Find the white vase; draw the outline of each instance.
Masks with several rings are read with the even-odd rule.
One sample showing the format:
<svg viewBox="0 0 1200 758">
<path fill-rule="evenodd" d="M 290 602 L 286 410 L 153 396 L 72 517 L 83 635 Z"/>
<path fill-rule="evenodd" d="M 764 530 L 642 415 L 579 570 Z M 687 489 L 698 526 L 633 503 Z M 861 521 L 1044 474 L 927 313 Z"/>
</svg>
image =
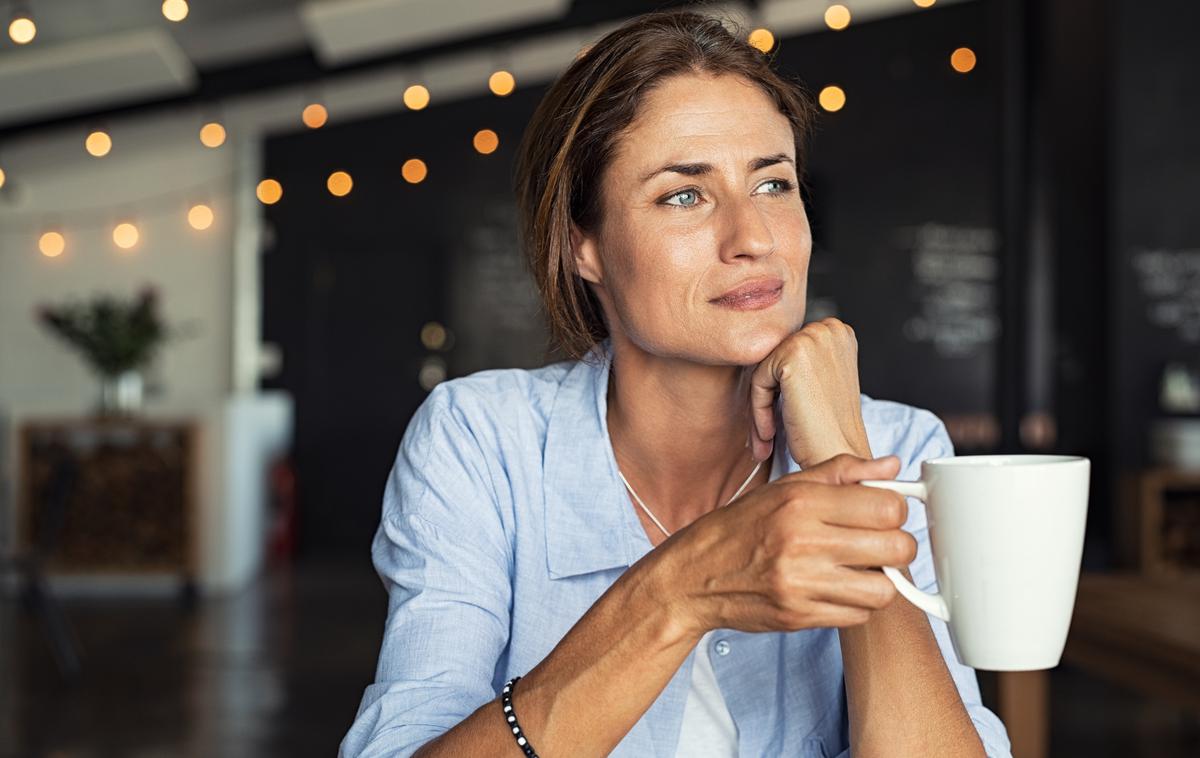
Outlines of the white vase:
<svg viewBox="0 0 1200 758">
<path fill-rule="evenodd" d="M 136 412 L 141 409 L 143 398 L 143 390 L 144 386 L 142 374 L 136 369 L 124 371 L 114 375 L 102 375 L 99 402 L 99 411 L 101 415 L 128 415 Z"/>
</svg>

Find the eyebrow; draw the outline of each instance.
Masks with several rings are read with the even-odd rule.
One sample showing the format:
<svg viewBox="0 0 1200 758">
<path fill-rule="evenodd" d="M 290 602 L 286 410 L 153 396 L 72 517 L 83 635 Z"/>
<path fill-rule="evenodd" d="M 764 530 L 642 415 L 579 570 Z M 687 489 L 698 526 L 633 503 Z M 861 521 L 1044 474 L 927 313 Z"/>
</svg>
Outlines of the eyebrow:
<svg viewBox="0 0 1200 758">
<path fill-rule="evenodd" d="M 693 163 L 666 164 L 642 176 L 640 183 L 644 183 L 661 173 L 670 172 L 690 176 L 699 176 L 708 174 L 714 169 L 711 163 Z M 794 165 L 794 161 L 788 155 L 781 153 L 755 158 L 748 163 L 748 169 L 752 172 L 781 163 L 790 163 Z"/>
</svg>

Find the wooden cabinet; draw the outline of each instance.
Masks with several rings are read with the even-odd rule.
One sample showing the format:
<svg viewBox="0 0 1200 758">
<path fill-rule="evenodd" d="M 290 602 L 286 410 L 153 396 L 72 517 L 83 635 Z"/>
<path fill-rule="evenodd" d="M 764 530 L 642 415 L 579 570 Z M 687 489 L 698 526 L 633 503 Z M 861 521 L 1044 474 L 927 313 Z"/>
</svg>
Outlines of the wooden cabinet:
<svg viewBox="0 0 1200 758">
<path fill-rule="evenodd" d="M 138 419 L 66 419 L 25 421 L 18 430 L 19 477 L 18 532 L 21 544 L 28 549 L 49 540 L 46 565 L 49 572 L 74 574 L 170 572 L 189 580 L 195 575 L 196 557 L 195 491 L 197 480 L 197 425 L 189 420 L 173 421 Z M 61 493 L 61 507 L 54 508 L 56 493 Z"/>
<path fill-rule="evenodd" d="M 1168 468 L 1153 468 L 1142 471 L 1127 479 L 1117 529 L 1125 559 L 1148 577 L 1200 576 L 1200 471 Z"/>
</svg>

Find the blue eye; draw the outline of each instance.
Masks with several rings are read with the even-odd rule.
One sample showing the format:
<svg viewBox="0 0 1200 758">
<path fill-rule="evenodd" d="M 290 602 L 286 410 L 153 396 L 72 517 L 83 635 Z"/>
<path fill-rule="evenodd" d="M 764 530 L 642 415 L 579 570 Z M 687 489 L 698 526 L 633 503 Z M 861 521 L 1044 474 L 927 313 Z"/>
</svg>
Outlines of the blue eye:
<svg viewBox="0 0 1200 758">
<path fill-rule="evenodd" d="M 774 184 L 779 185 L 779 189 L 773 192 L 767 194 L 782 194 L 788 192 L 793 189 L 793 185 L 790 181 L 782 179 L 771 179 L 763 183 L 766 184 Z"/>
<path fill-rule="evenodd" d="M 692 207 L 697 204 L 699 199 L 698 192 L 693 189 L 688 189 L 673 194 L 664 200 L 664 204 L 680 207 Z M 673 203 L 669 201 L 684 196 L 690 196 L 694 199 L 690 202 Z"/>
</svg>

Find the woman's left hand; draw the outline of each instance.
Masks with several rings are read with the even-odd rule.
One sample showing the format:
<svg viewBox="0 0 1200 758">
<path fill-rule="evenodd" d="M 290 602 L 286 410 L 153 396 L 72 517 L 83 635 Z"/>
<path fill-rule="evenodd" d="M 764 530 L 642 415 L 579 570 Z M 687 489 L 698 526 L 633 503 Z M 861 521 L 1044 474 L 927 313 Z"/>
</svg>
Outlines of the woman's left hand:
<svg viewBox="0 0 1200 758">
<path fill-rule="evenodd" d="M 872 458 L 861 413 L 856 337 L 852 328 L 834 317 L 806 324 L 786 338 L 753 370 L 750 389 L 751 423 L 750 437 L 755 460 L 764 460 L 771 455 L 771 442 L 776 434 L 774 412 L 776 392 L 782 392 L 782 418 L 789 450 L 793 458 L 805 469 L 844 452 L 864 458 Z"/>
</svg>

